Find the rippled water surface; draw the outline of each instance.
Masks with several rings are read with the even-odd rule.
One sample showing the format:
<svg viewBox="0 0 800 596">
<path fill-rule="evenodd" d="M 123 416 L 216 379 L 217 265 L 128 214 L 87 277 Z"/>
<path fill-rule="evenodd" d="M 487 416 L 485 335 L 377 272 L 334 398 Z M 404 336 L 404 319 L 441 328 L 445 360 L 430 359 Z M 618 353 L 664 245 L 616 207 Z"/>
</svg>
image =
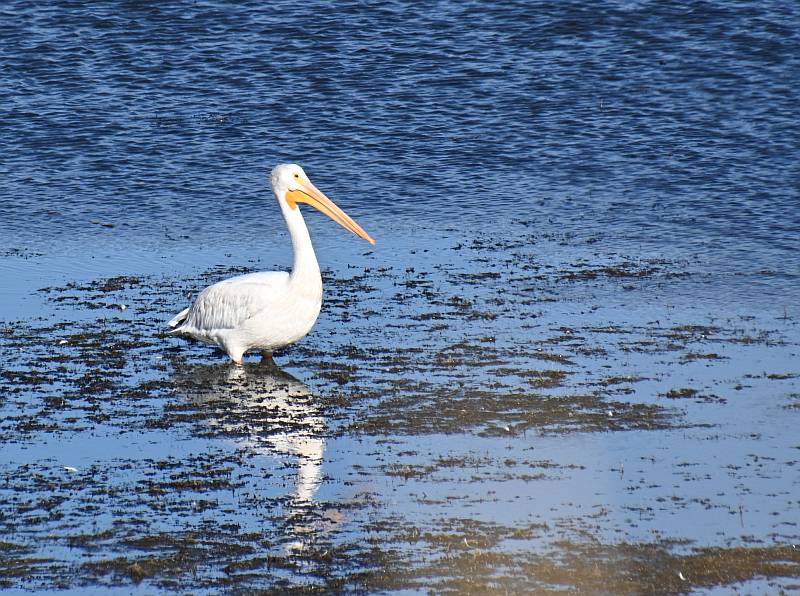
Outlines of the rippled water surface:
<svg viewBox="0 0 800 596">
<path fill-rule="evenodd" d="M 454 591 L 775 592 L 800 586 L 798 438 L 800 403 L 800 9 L 787 2 L 313 3 L 49 4 L 9 2 L 0 7 L 0 522 L 0 588 L 219 592 L 233 590 Z M 276 358 L 280 369 L 252 361 L 232 368 L 218 352 L 162 335 L 163 323 L 205 285 L 239 272 L 288 267 L 290 242 L 265 178 L 271 166 L 292 160 L 379 241 L 372 248 L 315 213 L 306 215 L 325 277 L 326 303 L 314 332 Z"/>
</svg>

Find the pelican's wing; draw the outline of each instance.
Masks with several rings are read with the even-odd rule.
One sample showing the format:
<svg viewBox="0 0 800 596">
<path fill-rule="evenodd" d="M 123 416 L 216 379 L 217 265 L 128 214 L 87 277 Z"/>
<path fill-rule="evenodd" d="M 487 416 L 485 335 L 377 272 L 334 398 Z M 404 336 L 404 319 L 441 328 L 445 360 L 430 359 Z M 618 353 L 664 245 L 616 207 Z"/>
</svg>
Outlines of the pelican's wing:
<svg viewBox="0 0 800 596">
<path fill-rule="evenodd" d="M 189 331 L 206 331 L 238 328 L 247 320 L 272 305 L 285 292 L 289 279 L 289 274 L 285 272 L 265 272 L 239 276 L 219 282 L 205 289 L 181 319 L 182 312 L 172 320 L 181 325 L 171 331 L 178 334 Z"/>
</svg>

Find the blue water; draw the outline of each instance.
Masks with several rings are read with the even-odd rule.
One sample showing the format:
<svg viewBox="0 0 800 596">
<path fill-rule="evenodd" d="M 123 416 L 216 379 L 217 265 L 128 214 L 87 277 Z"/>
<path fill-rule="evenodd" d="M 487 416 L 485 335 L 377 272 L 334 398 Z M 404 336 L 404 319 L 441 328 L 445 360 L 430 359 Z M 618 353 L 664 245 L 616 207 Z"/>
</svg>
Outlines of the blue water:
<svg viewBox="0 0 800 596">
<path fill-rule="evenodd" d="M 356 2 L 270 3 L 193 3 L 174 7 L 121 2 L 103 4 L 8 2 L 0 14 L 0 104 L 4 110 L 0 143 L 0 246 L 57 253 L 62 246 L 183 251 L 206 244 L 252 249 L 250 230 L 279 217 L 265 182 L 268 169 L 281 160 L 301 163 L 319 186 L 377 232 L 401 215 L 426 226 L 434 222 L 533 220 L 542 230 L 600 233 L 610 241 L 709 253 L 715 262 L 740 261 L 744 269 L 800 273 L 800 83 L 800 9 L 786 2 L 636 2 L 384 3 L 372 6 Z"/>
</svg>

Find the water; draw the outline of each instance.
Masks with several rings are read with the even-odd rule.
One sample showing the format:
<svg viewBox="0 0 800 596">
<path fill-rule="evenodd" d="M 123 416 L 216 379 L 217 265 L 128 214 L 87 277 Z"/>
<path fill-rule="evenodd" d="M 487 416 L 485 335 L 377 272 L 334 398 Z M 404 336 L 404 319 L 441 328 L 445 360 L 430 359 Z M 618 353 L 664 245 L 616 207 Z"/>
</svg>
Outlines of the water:
<svg viewBox="0 0 800 596">
<path fill-rule="evenodd" d="M 788 2 L 433 3 L 191 4 L 176 6 L 5 3 L 0 14 L 0 281 L 3 532 L 8 559 L 0 584 L 9 588 L 237 589 L 323 586 L 333 590 L 540 589 L 556 586 L 625 591 L 739 588 L 749 592 L 790 588 L 797 575 L 797 495 L 796 448 L 800 282 L 800 32 L 800 12 Z M 251 364 L 239 378 L 209 349 L 158 336 L 160 326 L 204 285 L 238 271 L 289 266 L 289 241 L 266 180 L 269 168 L 283 160 L 301 163 L 314 182 L 379 240 L 374 249 L 314 213 L 306 215 L 326 280 L 326 307 L 312 335 L 277 360 L 289 379 Z M 793 562 L 783 573 L 748 565 L 758 559 Z"/>
</svg>

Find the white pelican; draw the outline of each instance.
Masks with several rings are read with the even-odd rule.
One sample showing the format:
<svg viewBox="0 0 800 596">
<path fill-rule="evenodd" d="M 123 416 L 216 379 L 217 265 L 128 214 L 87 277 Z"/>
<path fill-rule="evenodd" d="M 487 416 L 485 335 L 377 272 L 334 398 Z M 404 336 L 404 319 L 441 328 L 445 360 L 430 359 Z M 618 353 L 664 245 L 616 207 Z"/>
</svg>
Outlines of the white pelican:
<svg viewBox="0 0 800 596">
<path fill-rule="evenodd" d="M 373 244 L 374 240 L 352 219 L 312 184 L 301 167 L 295 164 L 280 164 L 273 169 L 270 178 L 271 186 L 287 224 L 293 245 L 294 259 L 292 272 L 261 272 L 242 275 L 218 282 L 202 291 L 193 304 L 176 315 L 169 323 L 170 333 L 188 337 L 217 346 L 226 352 L 234 363 L 241 365 L 244 352 L 260 349 L 265 358 L 270 358 L 273 351 L 298 341 L 310 331 L 319 316 L 322 299 L 322 282 L 319 266 L 298 203 L 306 203 L 318 209 L 347 229 Z"/>
</svg>

